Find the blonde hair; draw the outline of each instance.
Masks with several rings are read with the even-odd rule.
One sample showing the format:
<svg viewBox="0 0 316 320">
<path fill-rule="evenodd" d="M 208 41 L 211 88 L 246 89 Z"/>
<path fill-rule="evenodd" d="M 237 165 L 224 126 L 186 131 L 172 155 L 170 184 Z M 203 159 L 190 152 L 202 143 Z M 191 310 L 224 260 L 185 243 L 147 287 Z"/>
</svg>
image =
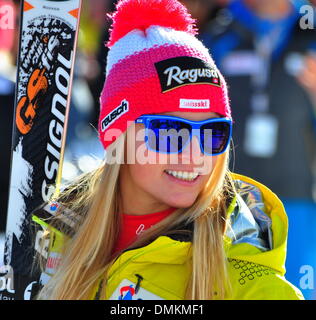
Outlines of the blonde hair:
<svg viewBox="0 0 316 320">
<path fill-rule="evenodd" d="M 77 227 L 74 236 L 64 245 L 63 260 L 56 273 L 44 287 L 38 295 L 38 299 L 68 300 L 91 299 L 93 290 L 97 285 L 100 277 L 105 276 L 115 257 L 112 252 L 117 239 L 121 218 L 119 184 L 120 163 L 109 164 L 105 164 L 93 172 L 83 177 L 57 199 L 79 215 L 82 221 Z M 226 225 L 226 204 L 227 197 L 233 191 L 228 168 L 228 151 L 219 156 L 209 180 L 204 189 L 190 208 L 176 210 L 169 216 L 143 233 L 129 248 L 137 247 L 146 245 L 163 233 L 170 231 L 185 223 L 194 222 L 192 245 L 192 273 L 187 286 L 185 300 L 223 299 L 229 285 L 223 241 Z M 116 150 L 116 160 L 124 160 L 124 140 L 126 135 L 122 134 L 110 147 Z M 104 282 L 100 298 L 105 299 L 106 280 Z M 75 197 L 70 195 L 75 192 Z"/>
</svg>

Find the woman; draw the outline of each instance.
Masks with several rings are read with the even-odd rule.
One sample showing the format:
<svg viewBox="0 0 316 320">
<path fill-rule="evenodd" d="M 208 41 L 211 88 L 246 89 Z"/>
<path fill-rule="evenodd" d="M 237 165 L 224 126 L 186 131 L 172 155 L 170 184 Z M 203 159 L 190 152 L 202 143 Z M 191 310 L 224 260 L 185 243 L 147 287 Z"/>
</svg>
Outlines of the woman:
<svg viewBox="0 0 316 320">
<path fill-rule="evenodd" d="M 40 252 L 47 264 L 40 280 L 45 284 L 38 296 L 42 299 L 303 299 L 301 292 L 284 279 L 284 268 L 287 222 L 282 204 L 270 190 L 251 179 L 230 173 L 228 169 L 229 148 L 232 130 L 232 121 L 226 83 L 203 44 L 196 39 L 193 21 L 183 6 L 175 0 L 123 0 L 118 3 L 113 19 L 107 64 L 107 75 L 101 98 L 99 129 L 100 138 L 106 150 L 106 161 L 99 169 L 81 178 L 53 201 L 34 213 L 33 220 L 45 230 Z"/>
</svg>

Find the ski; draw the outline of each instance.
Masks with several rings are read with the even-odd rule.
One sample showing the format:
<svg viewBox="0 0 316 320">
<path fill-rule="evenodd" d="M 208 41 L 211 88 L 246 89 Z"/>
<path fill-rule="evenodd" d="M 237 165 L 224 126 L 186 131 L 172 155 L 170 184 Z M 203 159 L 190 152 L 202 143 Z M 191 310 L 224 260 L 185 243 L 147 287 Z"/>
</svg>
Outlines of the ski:
<svg viewBox="0 0 316 320">
<path fill-rule="evenodd" d="M 52 194 L 58 191 L 61 180 L 68 117 L 80 16 L 81 0 L 23 0 L 21 4 L 21 21 L 15 103 L 15 115 L 13 123 L 11 170 L 4 259 L 5 265 L 0 276 L 0 300 L 28 300 L 33 298 L 35 292 L 39 285 L 40 271 L 32 270 L 32 265 L 35 253 L 33 248 L 34 239 L 30 236 L 31 220 L 31 214 L 33 210 L 49 199 Z"/>
</svg>

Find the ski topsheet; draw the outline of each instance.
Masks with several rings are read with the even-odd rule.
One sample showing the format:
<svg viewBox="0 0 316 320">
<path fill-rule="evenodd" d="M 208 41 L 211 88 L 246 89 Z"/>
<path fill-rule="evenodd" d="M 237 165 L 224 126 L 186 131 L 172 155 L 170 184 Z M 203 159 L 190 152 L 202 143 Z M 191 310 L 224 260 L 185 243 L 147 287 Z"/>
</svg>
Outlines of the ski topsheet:
<svg viewBox="0 0 316 320">
<path fill-rule="evenodd" d="M 38 284 L 40 274 L 31 271 L 34 254 L 30 232 L 31 214 L 33 210 L 47 200 L 55 191 L 61 180 L 62 165 L 71 92 L 71 88 L 80 14 L 81 0 L 50 1 L 46 0 L 22 0 L 20 37 L 16 92 L 16 103 L 12 147 L 11 173 L 7 222 L 5 252 L 5 270 L 0 275 L 0 299 L 31 299 L 34 289 Z"/>
</svg>

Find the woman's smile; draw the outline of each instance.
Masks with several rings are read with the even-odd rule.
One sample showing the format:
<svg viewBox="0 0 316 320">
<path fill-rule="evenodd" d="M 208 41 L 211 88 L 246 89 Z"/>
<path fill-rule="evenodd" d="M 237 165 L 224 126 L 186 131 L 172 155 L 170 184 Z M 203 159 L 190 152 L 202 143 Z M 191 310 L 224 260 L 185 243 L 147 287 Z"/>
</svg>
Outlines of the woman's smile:
<svg viewBox="0 0 316 320">
<path fill-rule="evenodd" d="M 179 171 L 165 170 L 164 173 L 168 180 L 169 181 L 172 183 L 177 184 L 183 186 L 193 186 L 197 184 L 201 177 L 202 176 L 197 173 L 184 171 Z"/>
<path fill-rule="evenodd" d="M 186 181 L 192 181 L 196 180 L 199 175 L 200 174 L 190 171 L 181 171 L 169 170 L 165 170 L 164 172 L 178 179 Z"/>
</svg>

